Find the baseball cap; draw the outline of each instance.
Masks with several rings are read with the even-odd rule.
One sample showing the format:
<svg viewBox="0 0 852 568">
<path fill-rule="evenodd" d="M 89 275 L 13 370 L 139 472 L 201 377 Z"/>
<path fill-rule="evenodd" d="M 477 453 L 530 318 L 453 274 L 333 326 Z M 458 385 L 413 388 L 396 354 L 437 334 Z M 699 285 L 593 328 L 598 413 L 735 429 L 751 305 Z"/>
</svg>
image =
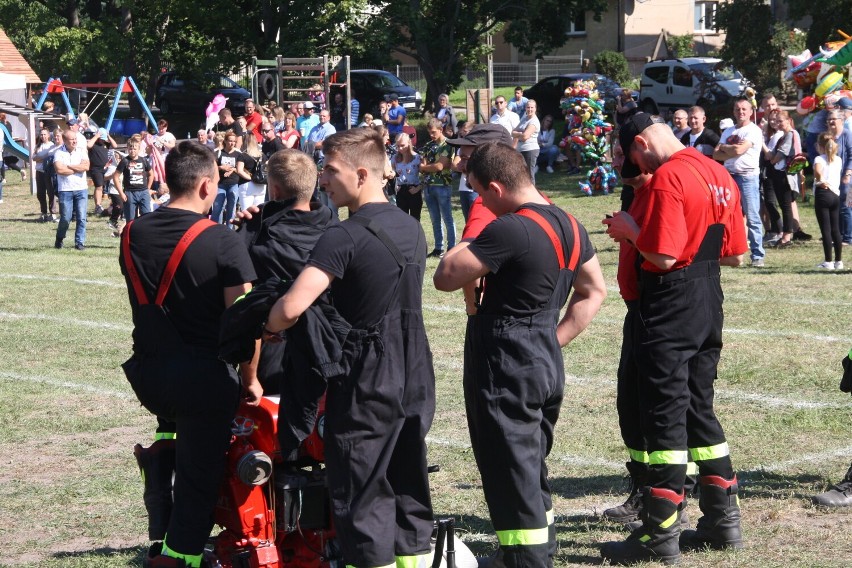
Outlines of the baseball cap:
<svg viewBox="0 0 852 568">
<path fill-rule="evenodd" d="M 841 97 L 835 104 L 836 107 L 845 110 L 852 110 L 852 99 L 845 97 Z"/>
<path fill-rule="evenodd" d="M 103 128 L 99 128 L 98 131 L 98 135 L 101 140 L 106 141 L 108 140 L 108 132 Z"/>
<path fill-rule="evenodd" d="M 477 124 L 472 129 L 465 137 L 455 138 L 446 140 L 447 144 L 454 146 L 477 146 L 491 142 L 497 142 L 513 146 L 513 140 L 506 128 L 499 124 L 487 123 L 489 124 Z"/>
<path fill-rule="evenodd" d="M 665 122 L 661 117 L 643 112 L 639 112 L 626 118 L 619 131 L 619 139 L 624 155 L 624 162 L 621 173 L 622 178 L 631 178 L 639 176 L 642 173 L 637 165 L 630 160 L 629 156 L 630 150 L 636 136 L 640 134 L 647 128 L 653 124 L 665 124 Z"/>
<path fill-rule="evenodd" d="M 305 110 L 309 109 L 313 109 L 315 108 L 314 104 L 310 101 L 306 101 L 303 106 Z"/>
<path fill-rule="evenodd" d="M 387 100 L 390 101 L 398 101 L 398 95 L 394 93 L 392 93 L 387 96 Z"/>
<path fill-rule="evenodd" d="M 76 118 L 72 118 L 68 120 L 67 120 L 66 124 L 69 126 L 72 126 L 80 124 L 80 121 Z"/>
</svg>

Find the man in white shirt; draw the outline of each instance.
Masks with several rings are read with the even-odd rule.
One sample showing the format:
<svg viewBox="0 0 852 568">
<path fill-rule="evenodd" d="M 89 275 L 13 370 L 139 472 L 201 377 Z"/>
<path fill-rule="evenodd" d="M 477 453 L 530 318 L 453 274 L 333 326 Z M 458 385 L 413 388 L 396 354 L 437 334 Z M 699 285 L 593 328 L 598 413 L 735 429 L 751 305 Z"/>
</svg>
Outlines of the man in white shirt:
<svg viewBox="0 0 852 568">
<path fill-rule="evenodd" d="M 764 252 L 762 233 L 763 229 L 760 210 L 759 160 L 763 145 L 763 135 L 761 130 L 752 120 L 753 108 L 749 100 L 739 96 L 734 102 L 734 126 L 725 129 L 720 138 L 720 142 L 714 150 L 713 158 L 724 162 L 725 166 L 736 182 L 741 192 L 741 202 L 747 225 L 747 232 L 751 253 L 752 266 L 759 268 L 764 266 Z"/>
<path fill-rule="evenodd" d="M 511 134 L 514 129 L 520 122 L 520 117 L 515 113 L 508 109 L 505 97 L 501 96 L 497 96 L 495 99 L 496 113 L 491 116 L 490 123 L 494 123 L 502 125 Z"/>
<path fill-rule="evenodd" d="M 80 250 L 85 250 L 87 204 L 88 196 L 88 187 L 86 173 L 90 167 L 85 143 L 81 146 L 78 141 L 78 133 L 71 129 L 63 133 L 63 140 L 64 144 L 55 154 L 54 165 L 57 176 L 57 192 L 60 208 L 60 219 L 57 229 L 54 248 L 62 248 L 64 239 L 72 217 L 72 211 L 76 217 L 75 240 L 75 249 Z"/>
</svg>

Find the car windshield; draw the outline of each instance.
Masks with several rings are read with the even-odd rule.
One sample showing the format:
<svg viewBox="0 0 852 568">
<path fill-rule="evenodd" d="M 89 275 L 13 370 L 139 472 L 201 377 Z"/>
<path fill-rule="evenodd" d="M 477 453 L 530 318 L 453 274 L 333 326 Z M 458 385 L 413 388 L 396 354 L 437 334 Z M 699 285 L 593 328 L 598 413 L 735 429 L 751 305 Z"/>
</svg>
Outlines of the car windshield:
<svg viewBox="0 0 852 568">
<path fill-rule="evenodd" d="M 382 73 L 382 74 L 369 75 L 368 81 L 372 86 L 377 88 L 400 87 L 405 85 L 402 81 L 392 74 L 386 74 Z"/>
<path fill-rule="evenodd" d="M 734 80 L 739 80 L 743 78 L 742 74 L 737 70 L 725 62 L 721 61 L 716 63 L 697 63 L 690 65 L 690 68 L 700 80 L 704 78 L 717 81 Z"/>
</svg>

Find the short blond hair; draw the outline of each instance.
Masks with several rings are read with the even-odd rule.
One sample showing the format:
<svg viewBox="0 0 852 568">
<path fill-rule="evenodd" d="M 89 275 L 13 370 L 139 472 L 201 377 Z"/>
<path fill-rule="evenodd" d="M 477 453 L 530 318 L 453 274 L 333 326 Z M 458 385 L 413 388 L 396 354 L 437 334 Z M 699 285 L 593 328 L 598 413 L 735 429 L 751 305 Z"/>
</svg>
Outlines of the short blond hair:
<svg viewBox="0 0 852 568">
<path fill-rule="evenodd" d="M 273 153 L 269 158 L 266 164 L 267 182 L 270 192 L 276 191 L 273 186 L 280 189 L 281 195 L 271 195 L 272 199 L 283 200 L 294 198 L 299 202 L 309 201 L 314 191 L 317 181 L 317 170 L 316 165 L 310 157 L 302 151 L 291 149 L 284 149 Z"/>
</svg>

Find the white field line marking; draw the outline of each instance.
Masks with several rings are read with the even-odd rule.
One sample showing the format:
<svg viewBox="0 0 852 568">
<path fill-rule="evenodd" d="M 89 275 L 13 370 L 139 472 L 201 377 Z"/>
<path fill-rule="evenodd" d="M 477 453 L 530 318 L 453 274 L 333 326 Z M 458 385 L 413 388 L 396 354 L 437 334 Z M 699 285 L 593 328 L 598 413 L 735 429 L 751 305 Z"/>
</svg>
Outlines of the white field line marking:
<svg viewBox="0 0 852 568">
<path fill-rule="evenodd" d="M 121 331 L 132 331 L 134 327 L 126 325 L 92 321 L 42 314 L 18 314 L 7 312 L 0 312 L 0 319 L 20 320 L 25 319 L 39 320 L 63 324 L 67 324 L 102 329 L 107 329 Z"/>
<path fill-rule="evenodd" d="M 90 285 L 95 285 L 116 288 L 125 288 L 126 284 L 103 280 L 83 279 L 64 277 L 56 277 L 39 275 L 21 274 L 1 274 L 0 278 L 13 279 L 36 280 L 56 282 L 69 282 L 77 284 Z"/>
<path fill-rule="evenodd" d="M 755 393 L 726 389 L 715 389 L 716 398 L 744 402 L 751 402 L 766 406 L 781 408 L 789 407 L 795 409 L 838 409 L 849 408 L 852 404 L 845 402 L 834 402 L 812 401 Z M 566 384 L 589 386 L 599 389 L 606 388 L 616 389 L 616 378 L 609 379 L 574 376 L 566 373 Z"/>
<path fill-rule="evenodd" d="M 131 394 L 98 387 L 91 385 L 62 380 L 50 377 L 35 375 L 25 375 L 17 373 L 6 372 L 0 371 L 0 379 L 19 382 L 23 381 L 42 384 L 65 389 L 86 391 L 102 396 L 118 398 L 125 400 L 136 400 L 135 396 Z"/>
<path fill-rule="evenodd" d="M 104 396 L 128 400 L 135 400 L 135 396 L 127 393 L 74 382 L 36 375 L 29 375 L 0 371 L 0 379 L 19 382 L 23 381 L 42 384 L 64 389 L 85 391 Z M 781 471 L 805 462 L 818 463 L 837 457 L 849 455 L 852 451 L 852 445 L 824 452 L 799 456 L 793 459 L 766 466 L 760 465 L 755 467 L 754 470 L 773 471 Z M 591 458 L 579 456 L 551 454 L 550 458 L 571 465 L 583 467 L 607 468 L 619 472 L 623 467 L 623 463 L 597 458 Z M 464 450 L 470 449 L 470 443 L 427 436 L 426 443 Z"/>
<path fill-rule="evenodd" d="M 753 468 L 755 470 L 761 470 L 769 472 L 780 471 L 805 463 L 822 463 L 832 458 L 843 457 L 847 458 L 852 452 L 852 446 L 845 447 L 818 453 L 801 455 L 791 459 L 768 465 L 758 465 Z"/>
</svg>

